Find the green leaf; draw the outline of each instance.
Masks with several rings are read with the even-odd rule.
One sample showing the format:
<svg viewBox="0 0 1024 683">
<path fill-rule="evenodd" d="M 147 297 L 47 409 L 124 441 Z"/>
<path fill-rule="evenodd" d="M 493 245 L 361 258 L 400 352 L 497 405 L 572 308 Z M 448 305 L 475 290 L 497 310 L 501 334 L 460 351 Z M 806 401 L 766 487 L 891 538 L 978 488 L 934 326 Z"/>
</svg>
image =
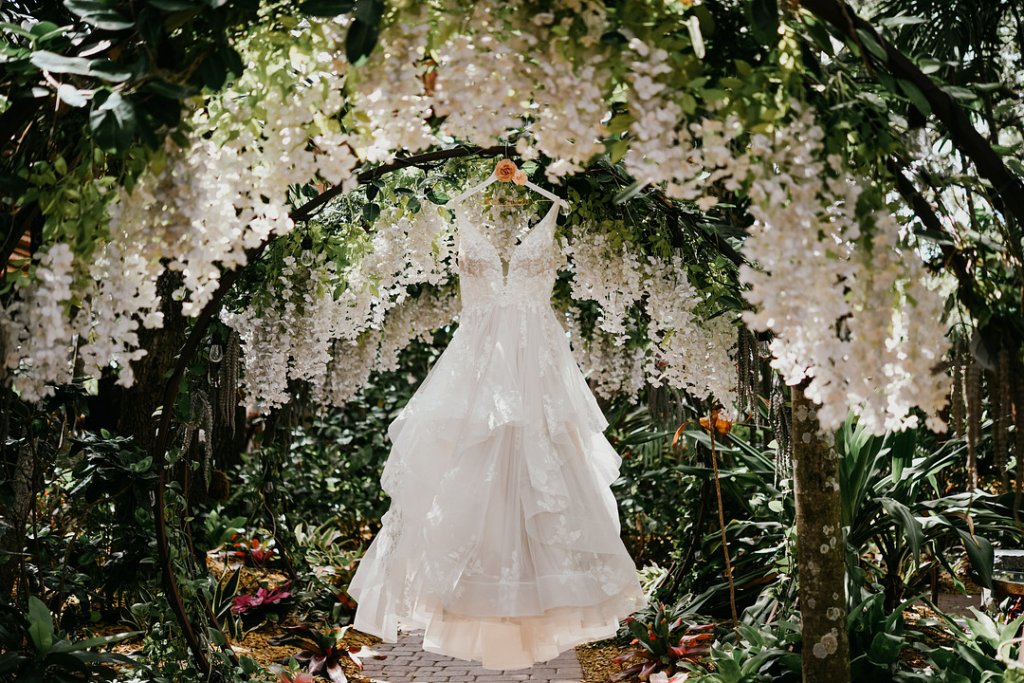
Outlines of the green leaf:
<svg viewBox="0 0 1024 683">
<path fill-rule="evenodd" d="M 73 652 L 116 643 L 136 636 L 145 632 L 143 631 L 134 631 L 104 636 L 99 636 L 75 642 L 63 640 L 55 644 L 52 648 L 51 652 Z"/>
<path fill-rule="evenodd" d="M 991 589 L 994 560 L 994 551 L 992 546 L 986 539 L 979 536 L 974 536 L 967 532 L 957 529 L 963 543 L 972 568 L 977 578 L 978 583 L 984 587 Z"/>
<path fill-rule="evenodd" d="M 614 115 L 607 126 L 609 135 L 616 135 L 627 131 L 633 121 L 633 117 L 627 113 L 622 113 Z"/>
<path fill-rule="evenodd" d="M 68 83 L 61 83 L 57 89 L 57 95 L 60 100 L 72 107 L 84 107 L 88 102 L 88 97 L 84 93 Z"/>
<path fill-rule="evenodd" d="M 950 85 L 945 85 L 942 89 L 953 98 L 968 101 L 977 99 L 977 94 L 973 91 L 965 87 Z"/>
<path fill-rule="evenodd" d="M 440 205 L 446 204 L 450 198 L 448 194 L 442 190 L 436 190 L 432 188 L 425 193 L 428 200 L 435 204 Z"/>
<path fill-rule="evenodd" d="M 378 25 L 383 15 L 384 9 L 384 4 L 382 0 L 357 0 L 355 7 L 355 18 L 369 24 Z"/>
<path fill-rule="evenodd" d="M 942 63 L 939 61 L 932 58 L 923 57 L 919 59 L 917 63 L 918 66 L 924 74 L 931 74 L 937 72 L 942 68 Z"/>
<path fill-rule="evenodd" d="M 54 73 L 64 73 L 87 76 L 94 76 L 110 82 L 123 82 L 132 76 L 132 72 L 107 60 L 91 60 L 79 57 L 68 57 L 44 50 L 33 52 L 30 58 L 31 63 L 43 71 Z"/>
<path fill-rule="evenodd" d="M 890 479 L 893 484 L 898 483 L 902 477 L 903 470 L 912 463 L 916 445 L 916 432 L 912 430 L 907 430 L 894 435 L 891 450 L 891 472 Z"/>
<path fill-rule="evenodd" d="M 196 8 L 196 3 L 190 0 L 147 0 L 148 4 L 158 9 L 168 12 L 184 11 Z"/>
<path fill-rule="evenodd" d="M 779 16 L 777 0 L 752 0 L 750 7 L 752 33 L 759 41 L 767 45 L 773 46 L 778 43 L 778 36 Z"/>
<path fill-rule="evenodd" d="M 373 203 L 368 203 L 363 206 L 362 212 L 364 219 L 371 222 L 377 219 L 381 212 L 381 208 L 379 204 Z"/>
<path fill-rule="evenodd" d="M 620 204 L 628 201 L 639 194 L 646 186 L 646 183 L 640 183 L 639 181 L 635 181 L 628 186 L 617 192 L 613 198 L 613 203 Z"/>
<path fill-rule="evenodd" d="M 131 144 L 137 130 L 137 121 L 135 108 L 131 101 L 117 92 L 111 92 L 105 99 L 95 98 L 93 104 L 93 109 L 90 115 L 90 127 L 98 145 L 103 149 L 119 151 L 127 149 Z"/>
<path fill-rule="evenodd" d="M 130 471 L 137 473 L 142 473 L 148 471 L 152 465 L 152 456 L 146 456 L 141 460 L 130 465 Z"/>
<path fill-rule="evenodd" d="M 924 539 L 924 534 L 922 525 L 905 505 L 890 498 L 882 498 L 880 502 L 884 510 L 896 523 L 897 527 L 905 535 L 913 553 L 915 565 L 919 562 L 920 552 Z"/>
<path fill-rule="evenodd" d="M 882 62 L 887 62 L 887 54 L 885 50 L 875 37 L 868 32 L 862 29 L 857 29 L 857 35 L 862 46 L 870 53 Z"/>
<path fill-rule="evenodd" d="M 931 114 L 931 106 L 923 92 L 912 82 L 904 79 L 897 79 L 897 83 L 903 92 L 911 102 L 923 115 L 927 116 Z"/>
<path fill-rule="evenodd" d="M 869 659 L 873 662 L 880 665 L 891 665 L 897 661 L 904 647 L 904 639 L 892 634 L 879 632 L 875 634 L 867 654 Z"/>
<path fill-rule="evenodd" d="M 78 16 L 84 21 L 100 29 L 111 31 L 120 31 L 131 27 L 135 24 L 121 15 L 117 10 L 113 0 L 64 0 L 64 6 L 70 11 Z"/>
<path fill-rule="evenodd" d="M 379 33 L 379 27 L 377 23 L 371 24 L 357 18 L 350 26 L 346 38 L 346 57 L 350 63 L 355 64 L 370 54 L 376 44 Z"/>
<path fill-rule="evenodd" d="M 923 24 L 928 22 L 927 18 L 915 16 L 902 15 L 900 16 L 883 18 L 878 21 L 879 25 L 889 28 L 898 28 L 903 26 Z"/>
<path fill-rule="evenodd" d="M 54 637 L 52 616 L 46 605 L 35 596 L 30 596 L 28 602 L 29 635 L 37 651 L 44 654 L 49 651 L 53 644 Z"/>
<path fill-rule="evenodd" d="M 610 162 L 614 164 L 618 163 L 625 155 L 629 148 L 629 141 L 624 139 L 618 139 L 611 143 L 608 150 Z"/>
<path fill-rule="evenodd" d="M 355 7 L 355 0 L 307 0 L 300 5 L 300 11 L 311 16 L 330 17 L 349 13 Z"/>
<path fill-rule="evenodd" d="M 29 33 L 39 39 L 59 31 L 62 32 L 64 31 L 56 24 L 50 21 L 41 21 L 31 27 Z M 11 25 L 4 25 L 6 27 Z"/>
</svg>

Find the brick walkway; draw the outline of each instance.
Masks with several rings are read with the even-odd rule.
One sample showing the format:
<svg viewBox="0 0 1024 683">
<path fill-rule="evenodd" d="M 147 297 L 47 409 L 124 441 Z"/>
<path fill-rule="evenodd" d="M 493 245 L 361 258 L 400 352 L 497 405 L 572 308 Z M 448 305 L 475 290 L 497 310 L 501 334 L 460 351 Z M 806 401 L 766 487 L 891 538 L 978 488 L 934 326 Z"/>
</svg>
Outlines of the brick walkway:
<svg viewBox="0 0 1024 683">
<path fill-rule="evenodd" d="M 373 648 L 388 657 L 382 660 L 371 659 L 365 660 L 363 674 L 372 680 L 393 683 L 512 683 L 520 681 L 534 681 L 548 683 L 581 683 L 583 675 L 581 667 L 573 649 L 568 650 L 555 659 L 531 667 L 507 672 L 483 669 L 476 663 L 426 652 L 421 649 L 422 632 L 401 633 L 397 644 L 379 643 Z"/>
</svg>

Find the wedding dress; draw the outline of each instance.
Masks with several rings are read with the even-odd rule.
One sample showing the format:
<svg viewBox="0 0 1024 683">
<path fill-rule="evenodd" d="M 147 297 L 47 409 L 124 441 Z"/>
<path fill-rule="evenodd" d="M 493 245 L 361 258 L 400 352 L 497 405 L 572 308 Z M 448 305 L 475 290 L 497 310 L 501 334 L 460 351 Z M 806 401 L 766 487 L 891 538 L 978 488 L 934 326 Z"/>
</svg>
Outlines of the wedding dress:
<svg viewBox="0 0 1024 683">
<path fill-rule="evenodd" d="M 424 630 L 424 650 L 478 662 L 487 669 L 516 669 L 545 661 L 578 644 L 614 636 L 620 619 L 645 605 L 634 564 L 621 541 L 617 505 L 609 487 L 617 477 L 621 460 L 602 433 L 608 424 L 573 357 L 567 338 L 549 303 L 560 258 L 553 238 L 559 199 L 511 250 L 506 272 L 499 252 L 477 219 L 468 218 L 465 205 L 456 204 L 460 303 L 459 326 L 415 393 L 387 428 L 392 445 L 380 483 L 392 501 L 378 534 L 360 562 L 348 591 L 358 603 L 353 626 L 393 643 L 399 630 Z"/>
</svg>

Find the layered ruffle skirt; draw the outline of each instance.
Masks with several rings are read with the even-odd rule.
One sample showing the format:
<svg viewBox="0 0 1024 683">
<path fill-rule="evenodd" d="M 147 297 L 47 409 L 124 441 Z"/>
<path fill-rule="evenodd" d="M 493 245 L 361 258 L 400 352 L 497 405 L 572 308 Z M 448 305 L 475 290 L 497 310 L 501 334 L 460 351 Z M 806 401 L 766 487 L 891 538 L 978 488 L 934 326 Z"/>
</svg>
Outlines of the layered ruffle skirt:
<svg viewBox="0 0 1024 683">
<path fill-rule="evenodd" d="M 617 478 L 621 459 L 603 435 L 607 422 L 572 355 L 567 339 L 550 307 L 498 307 L 463 310 L 458 330 L 411 399 L 387 428 L 392 447 L 380 482 L 392 501 L 381 530 L 361 560 L 348 592 L 358 601 L 354 627 L 393 643 L 399 630 L 424 630 L 424 650 L 481 662 L 488 669 L 515 669 L 547 660 L 580 643 L 613 636 L 620 620 L 645 604 L 634 565 L 621 540 L 617 506 L 609 486 Z"/>
</svg>

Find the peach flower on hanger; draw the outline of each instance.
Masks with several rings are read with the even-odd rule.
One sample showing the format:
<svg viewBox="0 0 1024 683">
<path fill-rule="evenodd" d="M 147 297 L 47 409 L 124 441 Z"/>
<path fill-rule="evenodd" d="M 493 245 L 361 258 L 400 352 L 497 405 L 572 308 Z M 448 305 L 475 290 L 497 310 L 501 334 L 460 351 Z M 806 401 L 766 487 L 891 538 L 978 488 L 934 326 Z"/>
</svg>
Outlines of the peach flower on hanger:
<svg viewBox="0 0 1024 683">
<path fill-rule="evenodd" d="M 512 177 L 512 180 L 516 185 L 523 186 L 527 183 L 527 176 L 524 170 L 521 169 L 516 171 Z"/>
<path fill-rule="evenodd" d="M 495 175 L 499 181 L 507 182 L 512 180 L 517 171 L 517 168 L 514 162 L 506 158 L 498 162 L 494 170 Z"/>
</svg>

